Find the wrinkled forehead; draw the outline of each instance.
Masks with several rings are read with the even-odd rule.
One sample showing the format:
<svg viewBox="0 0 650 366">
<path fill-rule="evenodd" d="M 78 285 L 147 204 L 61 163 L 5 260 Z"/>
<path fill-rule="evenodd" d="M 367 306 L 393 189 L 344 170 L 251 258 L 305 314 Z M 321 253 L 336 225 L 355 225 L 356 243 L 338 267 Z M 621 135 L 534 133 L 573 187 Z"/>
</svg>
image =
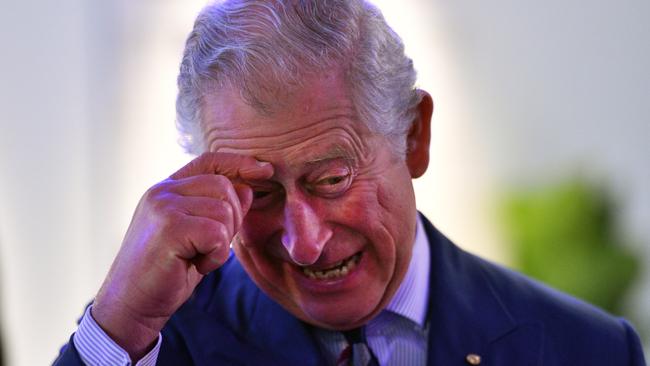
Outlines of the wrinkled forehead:
<svg viewBox="0 0 650 366">
<path fill-rule="evenodd" d="M 360 124 L 345 115 L 331 115 L 325 118 L 311 121 L 287 123 L 283 120 L 275 121 L 268 121 L 250 120 L 250 123 L 237 121 L 237 128 L 217 128 L 207 131 L 210 151 L 217 151 L 234 153 L 253 156 L 260 160 L 285 165 L 289 167 L 315 165 L 327 160 L 340 159 L 353 162 L 359 159 L 366 154 L 369 137 L 365 131 L 354 128 Z"/>
<path fill-rule="evenodd" d="M 226 83 L 211 92 L 204 93 L 201 104 L 201 122 L 205 137 L 209 140 L 216 138 L 233 138 L 245 135 L 249 132 L 272 136 L 287 134 L 307 128 L 317 128 L 320 123 L 336 123 L 345 128 L 363 129 L 366 125 L 359 122 L 359 118 L 343 73 L 339 70 L 333 70 L 323 75 L 313 75 L 305 79 L 303 87 L 287 90 L 276 95 L 268 95 L 274 106 L 271 110 L 261 109 L 255 104 L 246 99 L 242 90 Z"/>
<path fill-rule="evenodd" d="M 242 98 L 235 89 L 224 89 L 220 92 L 206 95 L 203 109 L 202 124 L 206 145 L 210 151 L 224 151 L 255 156 L 263 160 L 274 162 L 282 161 L 303 163 L 333 158 L 356 159 L 366 151 L 365 142 L 371 134 L 364 124 L 358 120 L 356 111 L 341 80 L 335 75 L 312 79 L 307 87 L 282 104 L 272 113 L 262 113 Z"/>
</svg>

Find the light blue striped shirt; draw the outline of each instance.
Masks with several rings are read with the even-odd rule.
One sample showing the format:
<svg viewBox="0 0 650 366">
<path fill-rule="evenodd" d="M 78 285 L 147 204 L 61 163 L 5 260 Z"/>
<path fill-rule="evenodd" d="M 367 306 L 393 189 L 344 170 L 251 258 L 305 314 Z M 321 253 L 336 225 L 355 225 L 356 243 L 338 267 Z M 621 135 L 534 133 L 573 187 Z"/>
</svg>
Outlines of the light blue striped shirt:
<svg viewBox="0 0 650 366">
<path fill-rule="evenodd" d="M 85 365 L 92 366 L 131 366 L 133 364 L 128 353 L 124 350 L 107 335 L 96 322 L 91 314 L 91 306 L 89 306 L 84 314 L 77 331 L 73 338 L 73 342 L 76 349 Z M 155 366 L 160 348 L 162 338 L 159 333 L 157 343 L 151 351 L 135 364 L 137 366 Z"/>
<path fill-rule="evenodd" d="M 428 330 L 426 324 L 426 319 L 428 300 L 430 261 L 430 253 L 429 244 L 420 218 L 418 216 L 415 242 L 411 260 L 404 279 L 390 303 L 381 313 L 366 325 L 366 338 L 368 345 L 376 356 L 380 365 L 407 365 L 411 366 L 426 365 Z M 328 363 L 334 365 L 343 350 L 347 347 L 347 343 L 342 333 L 316 328 L 314 332 L 327 359 Z"/>
<path fill-rule="evenodd" d="M 380 365 L 425 365 L 427 352 L 427 330 L 425 326 L 427 307 L 430 258 L 428 241 L 419 216 L 411 261 L 404 279 L 387 308 L 366 325 L 366 338 L 369 346 L 378 358 Z M 132 366 L 133 364 L 128 354 L 103 331 L 91 315 L 91 307 L 88 307 L 73 338 L 73 342 L 84 364 L 90 366 Z M 341 333 L 319 329 L 315 331 L 321 347 L 330 364 L 334 365 L 341 352 L 347 347 L 347 343 Z M 157 342 L 153 349 L 134 365 L 136 366 L 155 366 L 163 337 L 159 334 Z"/>
</svg>

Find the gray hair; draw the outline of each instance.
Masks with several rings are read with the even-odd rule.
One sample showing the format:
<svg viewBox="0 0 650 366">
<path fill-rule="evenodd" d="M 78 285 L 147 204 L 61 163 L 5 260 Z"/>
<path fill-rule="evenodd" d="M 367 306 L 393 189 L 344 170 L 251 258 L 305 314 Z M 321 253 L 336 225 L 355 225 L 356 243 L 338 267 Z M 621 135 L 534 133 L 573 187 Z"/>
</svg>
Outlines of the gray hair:
<svg viewBox="0 0 650 366">
<path fill-rule="evenodd" d="M 406 138 L 420 97 L 414 86 L 416 75 L 411 59 L 406 56 L 401 39 L 387 24 L 378 8 L 362 0 L 226 0 L 212 3 L 201 11 L 187 40 L 178 78 L 179 91 L 176 104 L 178 128 L 181 134 L 181 144 L 189 153 L 198 154 L 206 150 L 201 128 L 201 115 L 202 97 L 208 93 L 218 93 L 220 87 L 231 86 L 240 91 L 242 98 L 260 113 L 270 113 L 287 90 L 298 90 L 304 77 L 337 67 L 342 68 L 359 118 L 372 130 L 387 137 L 398 155 L 403 157 L 406 150 Z"/>
</svg>

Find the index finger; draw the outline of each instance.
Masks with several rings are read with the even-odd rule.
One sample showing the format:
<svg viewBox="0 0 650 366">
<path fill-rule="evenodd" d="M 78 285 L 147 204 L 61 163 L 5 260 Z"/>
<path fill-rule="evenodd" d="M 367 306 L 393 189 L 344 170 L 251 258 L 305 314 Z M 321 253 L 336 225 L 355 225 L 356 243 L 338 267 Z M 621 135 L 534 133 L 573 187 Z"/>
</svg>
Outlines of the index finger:
<svg viewBox="0 0 650 366">
<path fill-rule="evenodd" d="M 191 161 L 169 177 L 175 180 L 203 174 L 216 174 L 223 175 L 231 179 L 240 178 L 244 180 L 262 180 L 271 178 L 274 171 L 273 167 L 270 163 L 260 161 L 250 156 L 230 153 L 214 152 L 206 152 Z"/>
</svg>

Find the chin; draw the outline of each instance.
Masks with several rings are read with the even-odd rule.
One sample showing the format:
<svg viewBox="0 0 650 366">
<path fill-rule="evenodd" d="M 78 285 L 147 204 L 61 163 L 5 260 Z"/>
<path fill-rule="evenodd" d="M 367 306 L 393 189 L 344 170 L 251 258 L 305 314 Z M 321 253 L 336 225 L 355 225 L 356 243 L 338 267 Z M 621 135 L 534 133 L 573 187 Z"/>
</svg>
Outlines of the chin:
<svg viewBox="0 0 650 366">
<path fill-rule="evenodd" d="M 357 294 L 344 293 L 332 296 L 331 294 L 320 296 L 308 293 L 304 293 L 293 299 L 283 299 L 290 302 L 284 307 L 295 316 L 310 324 L 324 328 L 335 330 L 347 330 L 364 325 L 381 312 L 388 302 L 387 295 L 383 286 L 380 291 L 371 285 L 365 288 L 367 291 L 357 291 Z"/>
<path fill-rule="evenodd" d="M 326 304 L 311 304 L 302 306 L 299 314 L 294 314 L 306 322 L 323 328 L 335 330 L 347 330 L 361 326 L 366 323 L 380 312 L 382 308 L 372 307 L 371 308 L 361 307 L 357 303 L 346 307 L 336 306 L 329 306 Z"/>
</svg>

